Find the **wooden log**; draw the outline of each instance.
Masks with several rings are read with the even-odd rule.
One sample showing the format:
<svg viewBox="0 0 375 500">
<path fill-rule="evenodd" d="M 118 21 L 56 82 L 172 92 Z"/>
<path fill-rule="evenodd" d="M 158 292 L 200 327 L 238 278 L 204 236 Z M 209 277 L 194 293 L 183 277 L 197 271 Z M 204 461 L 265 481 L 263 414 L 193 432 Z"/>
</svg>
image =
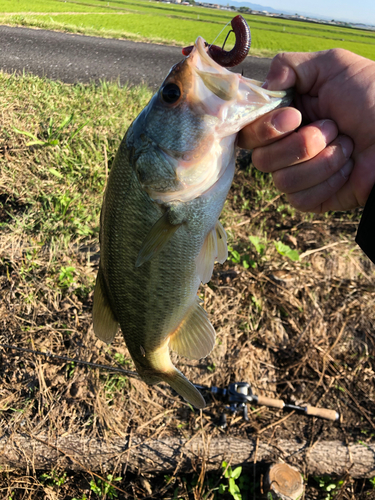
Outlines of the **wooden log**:
<svg viewBox="0 0 375 500">
<path fill-rule="evenodd" d="M 202 440 L 199 433 L 190 440 L 173 437 L 168 437 L 158 440 L 133 437 L 129 445 L 129 440 L 121 438 L 111 441 L 92 439 L 75 435 L 53 438 L 41 434 L 34 436 L 26 434 L 3 435 L 0 439 L 0 465 L 20 469 L 31 467 L 37 469 L 50 468 L 58 464 L 66 469 L 77 470 L 88 469 L 92 471 L 109 470 L 118 462 L 127 463 L 129 468 L 133 470 L 140 469 L 145 472 L 163 472 L 173 470 L 180 462 L 180 467 L 186 470 L 191 469 L 191 463 L 205 457 L 207 470 L 220 469 L 222 460 L 229 460 L 232 466 L 251 464 L 255 458 L 257 462 L 278 462 L 280 458 L 284 462 L 300 466 L 305 463 L 306 473 L 317 475 L 340 475 L 348 472 L 354 478 L 374 477 L 375 473 L 375 443 L 363 444 L 352 443 L 348 446 L 339 441 L 319 442 L 310 449 L 307 443 L 294 440 L 279 440 L 271 444 L 259 441 L 256 447 L 256 440 L 220 437 Z"/>
<path fill-rule="evenodd" d="M 302 496 L 304 489 L 303 478 L 299 471 L 293 467 L 285 463 L 277 463 L 270 466 L 265 477 L 265 489 L 267 493 L 270 492 L 273 500 L 299 500 Z"/>
</svg>

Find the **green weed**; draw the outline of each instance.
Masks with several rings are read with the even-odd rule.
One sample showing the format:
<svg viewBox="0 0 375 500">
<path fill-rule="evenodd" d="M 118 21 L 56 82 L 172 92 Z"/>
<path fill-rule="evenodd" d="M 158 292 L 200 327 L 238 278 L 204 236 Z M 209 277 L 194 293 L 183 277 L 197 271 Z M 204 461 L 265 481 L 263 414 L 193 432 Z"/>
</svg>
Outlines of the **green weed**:
<svg viewBox="0 0 375 500">
<path fill-rule="evenodd" d="M 280 241 L 275 241 L 274 244 L 276 249 L 280 255 L 285 256 L 292 260 L 293 261 L 298 261 L 299 259 L 299 254 L 297 250 L 292 250 L 289 246 L 285 244 Z"/>
<path fill-rule="evenodd" d="M 322 500 L 332 500 L 337 492 L 338 489 L 343 485 L 344 481 L 340 480 L 334 481 L 332 477 L 328 476 L 316 476 L 314 478 L 318 485 L 321 490 L 322 490 L 324 497 L 322 497 Z"/>
<path fill-rule="evenodd" d="M 121 481 L 123 477 L 115 477 L 109 473 L 107 476 L 107 481 L 99 479 L 94 480 L 94 479 L 90 481 L 90 485 L 91 491 L 95 494 L 100 498 L 105 496 L 110 499 L 117 498 L 118 496 L 116 489 L 112 485 L 111 483 Z"/>
<path fill-rule="evenodd" d="M 242 494 L 246 492 L 249 488 L 249 482 L 247 476 L 241 476 L 242 472 L 242 467 L 238 467 L 232 471 L 231 465 L 230 467 L 227 462 L 223 461 L 222 464 L 223 473 L 225 478 L 228 479 L 228 484 L 220 483 L 218 490 L 218 494 L 223 494 L 227 491 L 233 498 L 235 500 L 242 500 Z"/>
<path fill-rule="evenodd" d="M 49 486 L 56 487 L 60 487 L 65 484 L 67 474 L 65 472 L 60 476 L 58 475 L 56 471 L 53 470 L 49 473 L 44 473 L 40 476 L 40 480 L 44 483 Z"/>
</svg>

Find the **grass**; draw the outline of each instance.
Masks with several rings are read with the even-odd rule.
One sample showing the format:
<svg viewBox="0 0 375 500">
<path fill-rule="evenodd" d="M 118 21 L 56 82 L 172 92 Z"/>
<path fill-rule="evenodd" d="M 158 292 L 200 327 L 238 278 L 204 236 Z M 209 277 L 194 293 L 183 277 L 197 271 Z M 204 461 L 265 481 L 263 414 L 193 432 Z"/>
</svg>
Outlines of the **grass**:
<svg viewBox="0 0 375 500">
<path fill-rule="evenodd" d="M 311 442 L 335 439 L 366 443 L 373 442 L 375 405 L 374 268 L 352 241 L 361 212 L 315 216 L 298 213 L 276 192 L 271 177 L 253 170 L 248 153 L 239 155 L 237 172 L 221 218 L 229 236 L 230 258 L 223 266 L 217 266 L 211 282 L 199 291 L 218 334 L 218 343 L 209 358 L 197 362 L 177 361 L 183 372 L 196 383 L 226 387 L 230 381 L 250 381 L 255 393 L 337 409 L 344 417 L 340 425 L 293 415 L 288 416 L 266 408 L 249 407 L 249 422 L 243 421 L 240 415 L 228 414 L 226 431 L 217 425 L 227 403 L 206 395 L 209 407 L 201 413 L 193 411 L 164 386 L 148 387 L 139 380 L 73 363 L 59 362 L 3 349 L 1 353 L 0 426 L 3 435 L 10 427 L 13 433 L 43 433 L 52 440 L 59 436 L 78 435 L 115 441 L 120 436 L 160 439 L 169 435 L 189 439 L 197 434 L 247 437 L 259 433 L 260 441 L 293 436 Z M 0 75 L 1 98 L 0 155 L 0 342 L 99 363 L 135 369 L 120 334 L 109 348 L 95 338 L 91 328 L 92 295 L 98 264 L 98 222 L 105 181 L 120 142 L 129 124 L 151 97 L 146 88 L 122 88 L 113 84 L 71 86 L 31 76 Z M 0 473 L 0 485 L 10 498 L 32 498 L 32 494 L 60 498 L 89 498 L 90 494 L 121 496 L 116 487 L 126 490 L 130 496 L 142 498 L 152 493 L 162 498 L 237 498 L 239 491 L 259 491 L 259 484 L 245 484 L 246 473 L 233 467 L 225 477 L 219 462 L 217 473 L 205 473 L 204 453 L 195 465 L 198 474 L 178 472 L 167 479 L 130 470 L 108 470 L 100 477 L 54 469 L 25 475 L 18 471 Z M 311 493 L 335 484 L 343 499 L 360 498 L 360 492 L 373 490 L 369 481 L 308 479 Z"/>
<path fill-rule="evenodd" d="M 0 21 L 6 24 L 28 26 L 94 35 L 185 46 L 191 44 L 199 34 L 209 41 L 214 40 L 223 27 L 231 20 L 234 14 L 230 12 L 211 9 L 144 1 L 120 0 L 108 2 L 103 0 L 86 0 L 62 2 L 58 0 L 37 0 L 31 4 L 25 1 L 0 0 Z M 358 54 L 375 60 L 375 33 L 363 30 L 270 18 L 262 16 L 245 15 L 251 28 L 252 36 L 252 47 L 251 51 L 252 55 L 272 56 L 281 51 L 315 51 L 338 47 L 350 50 Z"/>
</svg>

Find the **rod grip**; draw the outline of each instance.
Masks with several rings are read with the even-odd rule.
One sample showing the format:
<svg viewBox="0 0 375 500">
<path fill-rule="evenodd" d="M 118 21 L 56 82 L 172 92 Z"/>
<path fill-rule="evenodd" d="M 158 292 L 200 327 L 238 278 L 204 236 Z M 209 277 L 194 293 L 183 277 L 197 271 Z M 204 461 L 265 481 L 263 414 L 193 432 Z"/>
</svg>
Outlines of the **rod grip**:
<svg viewBox="0 0 375 500">
<path fill-rule="evenodd" d="M 284 408 L 284 403 L 282 400 L 276 399 L 271 398 L 263 396 L 256 396 L 256 400 L 257 404 L 269 407 L 272 407 L 282 409 Z"/>
<path fill-rule="evenodd" d="M 327 409 L 314 407 L 309 405 L 308 405 L 304 407 L 305 415 L 320 417 L 328 420 L 335 421 L 339 419 L 339 414 L 334 410 Z"/>
</svg>

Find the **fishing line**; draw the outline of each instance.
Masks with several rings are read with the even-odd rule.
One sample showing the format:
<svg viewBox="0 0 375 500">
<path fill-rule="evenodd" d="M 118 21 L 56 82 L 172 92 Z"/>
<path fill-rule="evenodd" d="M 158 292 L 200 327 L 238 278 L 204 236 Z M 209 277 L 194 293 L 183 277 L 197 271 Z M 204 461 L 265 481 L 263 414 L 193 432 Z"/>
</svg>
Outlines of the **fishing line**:
<svg viewBox="0 0 375 500">
<path fill-rule="evenodd" d="M 228 387 L 224 389 L 213 386 L 203 386 L 194 384 L 197 389 L 206 390 L 214 394 L 228 397 L 230 405 L 227 409 L 234 413 L 242 410 L 244 420 L 248 422 L 247 409 L 247 403 L 254 403 L 281 410 L 294 411 L 301 412 L 307 415 L 315 416 L 333 421 L 339 420 L 339 414 L 334 410 L 309 406 L 302 406 L 286 403 L 282 400 L 259 396 L 253 394 L 250 385 L 244 381 L 237 383 L 230 383 Z M 135 378 L 140 379 L 140 376 L 135 372 L 116 367 L 94 363 L 64 356 L 57 355 L 50 352 L 43 352 L 27 348 L 23 348 L 12 345 L 0 343 L 0 347 L 6 349 L 29 353 L 44 357 L 53 360 L 57 360 L 89 366 L 114 372 L 119 372 Z M 223 412 L 221 427 L 226 428 L 226 414 Z"/>
<path fill-rule="evenodd" d="M 99 364 L 82 360 L 76 358 L 72 358 L 51 353 L 50 351 L 42 352 L 44 351 L 39 351 L 28 348 L 22 348 L 17 346 L 6 344 L 0 343 L 0 347 L 10 350 L 15 350 L 21 352 L 25 352 L 33 354 L 47 358 L 52 361 L 53 359 L 68 362 L 73 362 L 79 364 L 101 369 L 104 370 L 116 372 L 123 373 L 131 377 L 141 379 L 137 372 L 132 371 L 123 369 L 118 367 L 114 367 L 110 365 Z M 267 389 L 267 391 L 276 394 L 278 392 L 271 389 Z M 259 390 L 260 388 L 256 384 L 252 384 L 252 386 Z M 206 390 L 210 389 L 210 387 L 202 386 L 200 387 Z"/>
<path fill-rule="evenodd" d="M 136 372 L 108 365 L 99 364 L 81 360 L 76 358 L 72 358 L 55 354 L 48 351 L 46 352 L 38 351 L 31 349 L 27 348 L 23 348 L 11 345 L 5 344 L 0 343 L 0 347 L 11 350 L 30 353 L 45 357 L 52 360 L 54 359 L 63 361 L 68 362 L 72 362 L 109 371 L 118 372 L 123 373 L 131 377 L 140 379 L 139 375 Z"/>
<path fill-rule="evenodd" d="M 211 47 L 218 38 L 226 28 L 231 22 L 230 20 L 223 28 L 215 38 L 211 44 L 210 43 L 209 48 L 211 48 Z M 231 29 L 227 36 L 224 42 L 224 43 L 223 47 L 224 46 L 227 39 L 230 33 L 234 31 L 232 30 Z"/>
</svg>

